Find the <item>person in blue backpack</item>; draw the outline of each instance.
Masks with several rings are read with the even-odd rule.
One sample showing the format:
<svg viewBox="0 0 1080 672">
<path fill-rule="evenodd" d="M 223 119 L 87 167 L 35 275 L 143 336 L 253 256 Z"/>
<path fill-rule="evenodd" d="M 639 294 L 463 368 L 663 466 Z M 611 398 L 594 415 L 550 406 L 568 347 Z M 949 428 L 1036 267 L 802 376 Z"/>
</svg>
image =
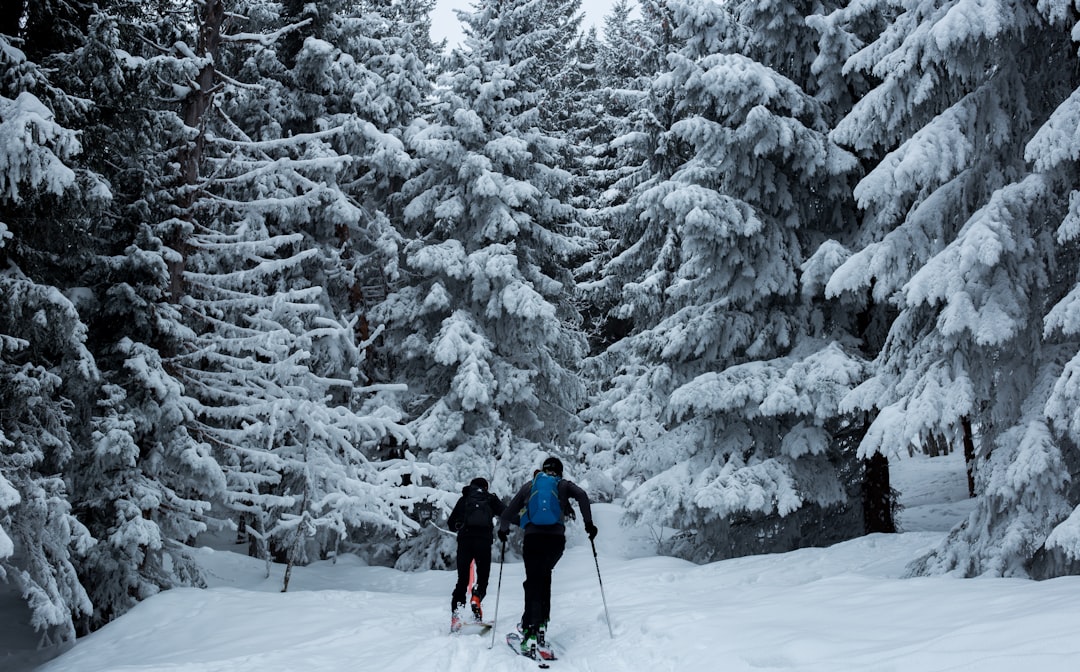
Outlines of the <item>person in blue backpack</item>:
<svg viewBox="0 0 1080 672">
<path fill-rule="evenodd" d="M 597 529 L 593 522 L 589 497 L 583 489 L 571 481 L 563 479 L 563 464 L 557 457 L 547 457 L 540 471 L 514 495 L 501 516 L 498 537 L 505 544 L 508 538 L 510 523 L 517 522 L 523 529 L 523 558 L 526 577 L 524 583 L 524 609 L 521 620 L 521 652 L 534 657 L 536 651 L 546 646 L 546 628 L 550 617 L 552 571 L 565 550 L 565 518 L 575 516 L 570 504 L 571 497 L 577 501 L 589 540 L 595 539 Z"/>
<path fill-rule="evenodd" d="M 488 480 L 477 476 L 463 490 L 447 521 L 448 527 L 457 534 L 457 552 L 456 557 L 457 581 L 452 593 L 451 606 L 451 631 L 460 630 L 464 622 L 462 615 L 464 609 L 470 581 L 474 579 L 471 592 L 470 605 L 474 622 L 483 622 L 481 603 L 487 591 L 492 560 L 493 520 L 504 512 L 504 505 L 498 496 L 489 492 Z M 471 577 L 471 569 L 475 565 L 475 577 Z"/>
</svg>

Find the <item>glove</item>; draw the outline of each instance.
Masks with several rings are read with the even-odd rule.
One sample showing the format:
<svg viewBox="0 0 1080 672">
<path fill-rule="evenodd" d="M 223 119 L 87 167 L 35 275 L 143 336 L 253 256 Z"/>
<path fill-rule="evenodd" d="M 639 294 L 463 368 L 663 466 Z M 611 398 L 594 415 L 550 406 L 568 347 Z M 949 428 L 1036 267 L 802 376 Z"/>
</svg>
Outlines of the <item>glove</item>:
<svg viewBox="0 0 1080 672">
<path fill-rule="evenodd" d="M 509 532 L 505 529 L 498 529 L 497 535 L 500 541 L 504 543 L 508 540 Z"/>
<path fill-rule="evenodd" d="M 591 523 L 585 524 L 585 529 L 591 542 L 597 535 L 598 531 L 597 527 Z"/>
</svg>

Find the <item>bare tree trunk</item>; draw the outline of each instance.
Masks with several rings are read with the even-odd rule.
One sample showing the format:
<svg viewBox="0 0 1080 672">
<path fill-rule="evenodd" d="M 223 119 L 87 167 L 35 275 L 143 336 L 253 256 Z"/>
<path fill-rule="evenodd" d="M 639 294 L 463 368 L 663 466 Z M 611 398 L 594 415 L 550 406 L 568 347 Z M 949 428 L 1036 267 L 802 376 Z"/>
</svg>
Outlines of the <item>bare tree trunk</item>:
<svg viewBox="0 0 1080 672">
<path fill-rule="evenodd" d="M 305 535 L 304 522 L 309 499 L 309 490 L 305 487 L 300 509 L 301 520 L 298 524 L 294 532 L 292 545 L 287 551 L 287 562 L 283 582 L 283 587 L 281 592 L 287 592 L 293 567 L 298 556 L 305 562 L 306 553 L 304 553 L 300 545 L 306 543 Z"/>
<path fill-rule="evenodd" d="M 282 593 L 287 592 L 288 586 L 291 578 L 291 574 L 294 563 L 291 554 L 290 555 L 286 567 L 284 575 Z"/>
<path fill-rule="evenodd" d="M 968 485 L 969 497 L 976 497 L 974 476 L 975 462 L 975 451 L 973 435 L 970 419 L 966 416 L 961 420 L 963 435 L 964 454 Z"/>
<path fill-rule="evenodd" d="M 236 544 L 243 544 L 248 540 L 246 515 L 241 515 L 239 518 L 236 537 Z"/>
<path fill-rule="evenodd" d="M 871 457 L 863 459 L 863 495 L 864 529 L 866 534 L 879 532 L 884 533 L 896 533 L 896 527 L 893 514 L 894 506 L 894 498 L 891 486 L 888 458 L 880 453 L 874 453 Z"/>
<path fill-rule="evenodd" d="M 924 445 L 924 452 L 931 457 L 938 457 L 948 455 L 951 451 L 951 446 L 945 437 L 935 432 L 932 432 L 927 435 Z"/>
</svg>

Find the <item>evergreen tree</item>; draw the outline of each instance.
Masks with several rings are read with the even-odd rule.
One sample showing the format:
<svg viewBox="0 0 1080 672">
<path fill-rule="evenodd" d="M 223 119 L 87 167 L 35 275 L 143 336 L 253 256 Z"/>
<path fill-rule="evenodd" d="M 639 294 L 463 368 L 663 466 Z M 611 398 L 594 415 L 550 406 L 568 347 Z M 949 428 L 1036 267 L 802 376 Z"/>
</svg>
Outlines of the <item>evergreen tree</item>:
<svg viewBox="0 0 1080 672">
<path fill-rule="evenodd" d="M 622 290 L 614 316 L 630 321 L 632 331 L 599 360 L 611 382 L 588 412 L 593 431 L 581 435 L 586 450 L 600 450 L 595 464 L 612 470 L 613 480 L 636 479 L 640 484 L 627 498 L 629 514 L 643 521 L 682 528 L 689 535 L 679 552 L 699 559 L 821 543 L 839 538 L 810 532 L 830 508 L 844 512 L 850 468 L 832 440 L 839 399 L 862 374 L 859 360 L 815 330 L 797 284 L 806 236 L 844 195 L 844 175 L 855 166 L 853 157 L 826 140 L 823 109 L 802 87 L 772 69 L 726 49 L 739 29 L 725 9 L 709 3 L 673 3 L 673 30 L 684 45 L 667 59 L 671 68 L 654 82 L 649 115 L 652 150 L 649 174 L 627 201 L 623 246 L 606 266 L 604 282 Z M 831 535 L 852 535 L 851 522 L 832 524 Z"/>
<path fill-rule="evenodd" d="M 182 387 L 163 362 L 161 352 L 175 351 L 182 336 L 176 312 L 159 309 L 168 276 L 161 241 L 151 234 L 147 221 L 158 207 L 153 197 L 170 157 L 164 154 L 169 134 L 179 129 L 161 114 L 162 101 L 154 97 L 147 62 L 124 48 L 143 49 L 161 33 L 151 30 L 149 20 L 160 21 L 159 8 L 120 5 L 91 16 L 82 44 L 64 57 L 61 73 L 68 87 L 95 103 L 84 111 L 82 135 L 89 145 L 84 160 L 108 182 L 113 198 L 90 223 L 95 236 L 77 276 L 81 285 L 79 309 L 87 323 L 87 345 L 101 368 L 101 386 L 91 412 L 78 414 L 78 448 L 68 470 L 72 500 L 81 521 L 99 541 L 80 565 L 80 574 L 94 605 L 94 614 L 82 627 L 99 628 L 153 593 L 180 585 L 201 585 L 202 578 L 185 544 L 205 529 L 210 500 L 222 492 L 224 480 L 208 446 L 195 441 L 186 430 L 190 412 L 183 403 Z"/>
<path fill-rule="evenodd" d="M 1070 354 L 1070 339 L 1047 338 L 1059 323 L 1044 319 L 1074 281 L 1061 276 L 1060 254 L 1069 250 L 1068 234 L 1056 250 L 1052 232 L 1066 217 L 1068 205 L 1056 185 L 1074 180 L 1073 166 L 1057 164 L 1033 137 L 1075 89 L 1075 60 L 1068 36 L 1073 24 L 1058 7 L 999 4 L 984 9 L 963 1 L 880 5 L 879 16 L 894 17 L 876 38 L 849 58 L 846 68 L 881 79 L 837 127 L 833 137 L 859 152 L 882 157 L 855 189 L 864 214 L 861 232 L 825 288 L 829 296 L 870 294 L 876 302 L 892 302 L 898 312 L 870 377 L 845 400 L 844 406 L 877 414 L 859 450 L 863 455 L 907 449 L 941 437 L 965 448 L 973 462 L 978 503 L 972 516 L 939 548 L 913 566 L 913 572 L 957 571 L 963 574 L 1025 575 L 1053 528 L 1077 503 L 1065 483 L 1075 470 L 1074 445 L 1046 404 Z M 1037 572 L 1053 573 L 1045 564 Z"/>
<path fill-rule="evenodd" d="M 648 22 L 634 19 L 632 15 L 638 3 L 631 0 L 616 0 L 603 20 L 603 36 L 599 57 L 599 68 L 616 85 L 629 84 L 641 76 L 642 71 L 646 68 L 645 45 L 655 27 Z"/>
<path fill-rule="evenodd" d="M 61 236 L 74 215 L 60 205 L 62 199 L 77 200 L 98 181 L 75 162 L 81 147 L 75 132 L 59 123 L 57 110 L 70 111 L 79 104 L 50 80 L 47 74 L 7 37 L 0 35 L 0 409 L 0 523 L 0 578 L 15 585 L 30 609 L 32 625 L 41 632 L 43 644 L 74 640 L 74 619 L 91 613 L 92 605 L 76 574 L 80 558 L 94 543 L 92 536 L 73 514 L 67 485 L 63 477 L 76 448 L 73 412 L 86 408 L 78 400 L 93 396 L 98 372 L 93 358 L 85 347 L 86 331 L 71 300 L 52 284 L 62 275 L 50 246 L 50 236 Z"/>
<path fill-rule="evenodd" d="M 833 334 L 833 338 L 849 343 L 849 350 L 870 363 L 884 347 L 885 335 L 896 312 L 888 302 L 877 300 L 867 292 L 847 292 L 826 297 L 825 287 L 831 275 L 846 258 L 845 245 L 857 239 L 861 228 L 855 200 L 849 191 L 848 197 L 833 203 L 833 212 L 823 212 L 818 224 L 803 241 L 810 257 L 802 266 L 803 295 L 812 302 L 817 328 Z M 816 58 L 808 66 L 804 57 L 791 55 L 791 41 L 785 41 L 786 49 L 778 49 L 778 67 L 792 67 L 804 78 L 804 84 L 827 109 L 826 120 L 830 128 L 850 112 L 854 104 L 871 89 L 875 80 L 871 74 L 845 71 L 847 60 L 865 44 L 865 40 L 879 34 L 886 17 L 875 6 L 865 3 L 849 3 L 837 9 L 830 2 L 804 21 L 817 36 Z M 897 527 L 894 515 L 899 495 L 890 483 L 890 455 L 875 452 L 862 457 L 863 524 L 866 532 L 895 532 Z M 855 452 L 874 417 L 873 411 L 848 411 L 838 419 L 840 426 L 836 439 L 844 451 Z M 881 158 L 876 149 L 864 147 L 854 153 L 860 158 L 860 169 L 849 174 L 851 189 L 869 167 Z M 807 38 L 803 27 L 790 26 L 792 33 Z"/>
<path fill-rule="evenodd" d="M 310 131 L 288 129 L 281 122 L 300 118 L 287 85 L 289 69 L 272 48 L 275 39 L 304 26 L 304 19 L 285 24 L 272 6 L 254 2 L 227 11 L 219 1 L 198 6 L 194 52 L 177 49 L 176 72 L 190 72 L 198 86 L 190 88 L 180 111 L 188 136 L 179 153 L 177 184 L 170 191 L 175 215 L 157 227 L 171 252 L 169 304 L 180 307 L 187 337 L 169 360 L 188 396 L 192 434 L 212 446 L 226 476 L 224 504 L 244 518 L 258 555 L 295 563 L 333 550 L 341 540 L 362 528 L 402 535 L 417 524 L 404 515 L 409 503 L 425 496 L 421 488 L 399 489 L 402 475 L 419 467 L 370 461 L 368 455 L 386 434 L 405 436 L 390 409 L 366 407 L 361 344 L 355 342 L 355 324 L 334 307 L 322 281 L 342 273 L 325 244 L 331 230 L 365 220 L 364 211 L 343 191 L 339 177 L 347 173 L 352 157 L 338 151 L 340 139 L 362 124 L 353 117 L 323 115 Z M 306 68 L 310 51 L 334 50 L 310 36 L 296 57 L 296 68 Z M 325 79 L 309 83 L 313 90 L 334 85 Z"/>
<path fill-rule="evenodd" d="M 401 140 L 405 128 L 418 116 L 431 89 L 409 27 L 400 23 L 401 9 L 387 4 L 379 14 L 363 3 L 337 2 L 300 5 L 294 20 L 300 27 L 286 36 L 296 52 L 284 60 L 292 65 L 278 75 L 283 97 L 274 118 L 290 133 L 310 133 L 337 128 L 337 133 L 325 139 L 327 151 L 348 159 L 336 173 L 335 180 L 348 205 L 327 212 L 333 216 L 312 219 L 303 229 L 311 244 L 322 248 L 328 257 L 326 272 L 317 281 L 327 288 L 333 307 L 356 322 L 359 337 L 367 340 L 372 330 L 367 312 L 373 302 L 384 296 L 391 276 L 395 273 L 399 241 L 391 220 L 399 218 L 401 205 L 398 190 L 413 166 Z M 374 374 L 375 362 L 367 362 L 368 372 Z"/>
<path fill-rule="evenodd" d="M 677 49 L 681 41 L 671 32 L 671 10 L 663 3 L 646 2 L 641 7 L 643 17 L 638 20 L 630 19 L 632 7 L 628 2 L 617 2 L 605 20 L 605 40 L 598 59 L 605 86 L 595 93 L 595 104 L 600 111 L 600 135 L 594 138 L 589 179 L 597 196 L 591 222 L 595 222 L 598 253 L 577 269 L 582 300 L 585 304 L 592 352 L 598 354 L 627 333 L 634 320 L 624 306 L 617 308 L 622 298 L 621 278 L 606 268 L 613 258 L 643 234 L 635 208 L 628 203 L 641 186 L 659 171 L 670 171 L 666 147 L 660 146 L 663 130 L 671 120 L 670 101 L 653 97 L 652 83 L 666 67 L 666 56 Z M 605 381 L 610 378 L 606 371 L 597 371 L 589 375 L 589 379 Z M 615 353 L 609 353 L 594 362 L 613 359 Z M 631 277 L 633 271 L 621 275 Z"/>
<path fill-rule="evenodd" d="M 545 73 L 539 66 L 544 34 L 531 31 L 529 23 L 536 8 L 525 2 L 483 2 L 468 18 L 466 47 L 453 55 L 451 70 L 441 80 L 431 122 L 414 125 L 405 138 L 420 165 L 417 172 L 403 187 L 408 203 L 404 210 L 403 284 L 376 313 L 388 326 L 386 342 L 397 345 L 395 371 L 409 387 L 410 426 L 419 455 L 441 466 L 433 483 L 452 493 L 476 474 L 487 474 L 495 490 L 505 490 L 536 462 L 536 452 L 556 450 L 566 438 L 582 396 L 582 384 L 573 368 L 583 350 L 580 319 L 572 301 L 573 279 L 565 263 L 583 250 L 576 210 L 570 206 L 571 174 L 558 166 L 563 143 L 542 130 Z"/>
</svg>

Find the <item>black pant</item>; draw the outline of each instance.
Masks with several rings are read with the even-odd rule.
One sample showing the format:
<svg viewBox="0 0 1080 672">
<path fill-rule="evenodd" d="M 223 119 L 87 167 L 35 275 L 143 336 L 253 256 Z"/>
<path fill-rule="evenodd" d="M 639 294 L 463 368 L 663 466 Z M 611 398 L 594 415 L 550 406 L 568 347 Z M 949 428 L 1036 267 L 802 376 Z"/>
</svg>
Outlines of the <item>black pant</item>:
<svg viewBox="0 0 1080 672">
<path fill-rule="evenodd" d="M 525 605 L 521 621 L 523 628 L 534 628 L 550 620 L 552 571 L 564 552 L 565 546 L 565 537 L 560 534 L 528 534 L 524 537 L 523 554 L 526 578 L 523 584 Z"/>
<path fill-rule="evenodd" d="M 452 596 L 452 610 L 456 610 L 459 606 L 464 605 L 470 577 L 470 565 L 474 560 L 476 564 L 476 583 L 472 592 L 482 600 L 486 594 L 489 579 L 492 556 L 492 538 L 489 532 L 486 536 L 463 536 L 459 535 L 456 561 L 458 578 Z"/>
</svg>

